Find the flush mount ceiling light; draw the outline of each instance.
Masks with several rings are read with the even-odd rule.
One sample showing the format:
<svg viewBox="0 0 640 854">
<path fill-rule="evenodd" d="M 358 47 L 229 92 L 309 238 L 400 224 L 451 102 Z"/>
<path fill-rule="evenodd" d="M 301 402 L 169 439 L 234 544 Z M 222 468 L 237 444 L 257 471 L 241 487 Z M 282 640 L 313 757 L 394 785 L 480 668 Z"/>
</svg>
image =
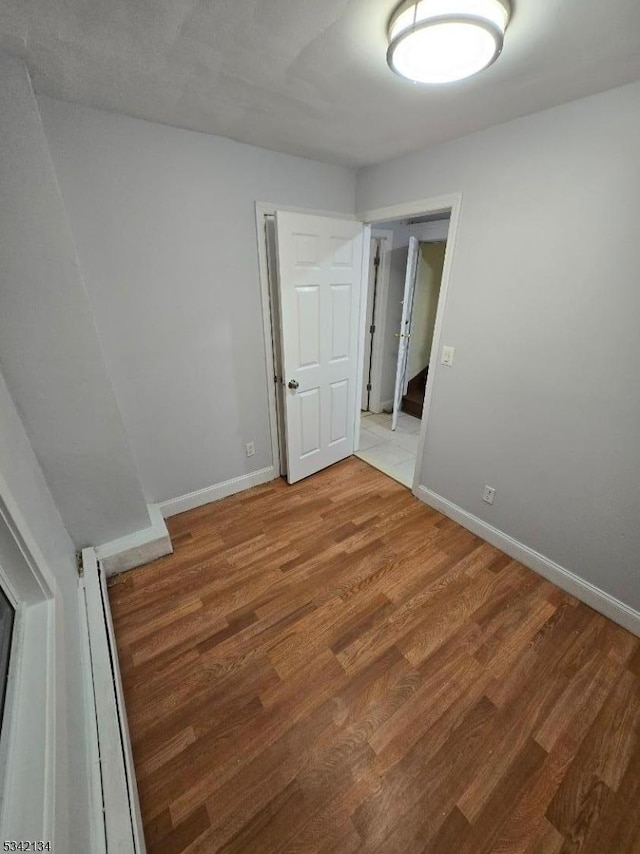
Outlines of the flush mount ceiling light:
<svg viewBox="0 0 640 854">
<path fill-rule="evenodd" d="M 439 84 L 460 80 L 475 74 L 492 64 L 501 53 L 504 35 L 510 16 L 509 0 L 405 0 L 395 11 L 389 24 L 389 44 L 387 59 L 389 66 L 395 73 L 416 83 Z"/>
</svg>

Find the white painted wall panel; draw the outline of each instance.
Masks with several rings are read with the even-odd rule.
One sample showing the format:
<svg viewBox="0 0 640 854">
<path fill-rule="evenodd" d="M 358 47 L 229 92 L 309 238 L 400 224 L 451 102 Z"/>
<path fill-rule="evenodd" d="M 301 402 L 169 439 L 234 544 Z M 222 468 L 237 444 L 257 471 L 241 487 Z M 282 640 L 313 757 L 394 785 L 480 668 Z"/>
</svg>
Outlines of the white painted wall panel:
<svg viewBox="0 0 640 854">
<path fill-rule="evenodd" d="M 331 384 L 330 388 L 331 392 L 330 397 L 330 434 L 329 439 L 331 446 L 348 438 L 348 428 L 350 403 L 349 398 L 349 380 L 345 379 Z"/>
<path fill-rule="evenodd" d="M 149 526 L 150 522 L 131 451 L 106 367 L 68 222 L 27 71 L 20 60 L 0 55 L 0 257 L 0 360 L 6 380 L 63 519 L 77 547 L 101 544 Z"/>
<path fill-rule="evenodd" d="M 352 293 L 351 284 L 331 284 L 331 316 L 328 320 L 331 324 L 331 361 L 348 358 L 351 351 L 351 336 L 352 328 L 351 313 Z"/>
<path fill-rule="evenodd" d="M 320 396 L 320 389 L 316 387 L 298 393 L 300 419 L 301 427 L 300 431 L 301 437 L 300 456 L 305 457 L 313 453 L 319 452 L 321 427 L 320 420 L 321 405 Z"/>
<path fill-rule="evenodd" d="M 319 304 L 320 298 L 318 285 L 296 286 L 298 314 L 298 324 L 297 331 L 298 339 L 299 367 L 313 367 L 318 365 L 320 357 Z"/>
<path fill-rule="evenodd" d="M 117 397 L 133 445 L 148 502 L 162 501 L 263 468 L 272 464 L 263 340 L 254 209 L 255 200 L 346 213 L 354 212 L 355 173 L 350 170 L 258 149 L 223 139 L 99 112 L 41 97 L 40 108 Z M 313 262 L 312 249 L 301 247 L 301 261 Z M 254 440 L 256 456 L 246 458 L 244 445 Z"/>
</svg>

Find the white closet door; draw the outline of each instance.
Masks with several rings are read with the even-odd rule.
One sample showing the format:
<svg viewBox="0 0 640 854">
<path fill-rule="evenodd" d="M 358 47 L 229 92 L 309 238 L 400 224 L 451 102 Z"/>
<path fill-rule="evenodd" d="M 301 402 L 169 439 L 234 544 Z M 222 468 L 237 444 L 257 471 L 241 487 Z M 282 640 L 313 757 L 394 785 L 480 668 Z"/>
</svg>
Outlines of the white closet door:
<svg viewBox="0 0 640 854">
<path fill-rule="evenodd" d="M 360 295 L 362 286 L 363 226 L 359 222 L 312 215 L 277 211 L 276 215 L 283 361 L 288 481 L 293 483 L 351 455 L 354 449 Z"/>
<path fill-rule="evenodd" d="M 399 342 L 392 420 L 392 430 L 396 430 L 398 415 L 401 409 L 402 397 L 406 390 L 406 376 L 412 311 L 417 269 L 419 242 L 416 237 L 410 236 L 409 241 L 409 246 L 404 290 L 402 316 L 399 334 Z"/>
</svg>

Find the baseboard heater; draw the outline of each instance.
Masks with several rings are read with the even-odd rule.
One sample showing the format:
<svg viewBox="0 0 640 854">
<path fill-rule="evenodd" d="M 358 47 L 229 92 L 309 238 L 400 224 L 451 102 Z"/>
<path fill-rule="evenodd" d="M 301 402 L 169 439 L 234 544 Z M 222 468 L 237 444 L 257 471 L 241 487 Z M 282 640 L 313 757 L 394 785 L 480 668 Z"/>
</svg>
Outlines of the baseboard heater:
<svg viewBox="0 0 640 854">
<path fill-rule="evenodd" d="M 88 639 L 88 666 L 90 689 L 88 693 L 91 720 L 96 719 L 89 736 L 94 759 L 92 763 L 94 815 L 93 843 L 95 854 L 142 854 L 146 852 L 126 714 L 116 646 L 106 586 L 106 576 L 92 548 L 82 551 L 82 575 L 81 590 L 84 601 Z"/>
</svg>

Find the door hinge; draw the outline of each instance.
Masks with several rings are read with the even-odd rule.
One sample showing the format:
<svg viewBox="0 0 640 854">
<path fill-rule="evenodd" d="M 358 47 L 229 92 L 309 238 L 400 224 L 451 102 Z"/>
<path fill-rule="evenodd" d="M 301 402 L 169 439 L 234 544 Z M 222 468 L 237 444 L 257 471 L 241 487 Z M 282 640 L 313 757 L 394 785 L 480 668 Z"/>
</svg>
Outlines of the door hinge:
<svg viewBox="0 0 640 854">
<path fill-rule="evenodd" d="M 377 253 L 374 259 L 374 267 L 378 268 L 380 264 L 380 255 L 378 254 Z"/>
<path fill-rule="evenodd" d="M 76 566 L 79 577 L 83 578 L 84 574 L 84 569 L 83 565 L 82 552 L 78 551 L 76 554 Z"/>
<path fill-rule="evenodd" d="M 371 325 L 369 331 L 370 334 L 374 334 L 375 332 L 375 325 Z"/>
<path fill-rule="evenodd" d="M 368 383 L 366 387 L 367 392 L 372 390 L 372 384 L 370 383 Z"/>
</svg>

